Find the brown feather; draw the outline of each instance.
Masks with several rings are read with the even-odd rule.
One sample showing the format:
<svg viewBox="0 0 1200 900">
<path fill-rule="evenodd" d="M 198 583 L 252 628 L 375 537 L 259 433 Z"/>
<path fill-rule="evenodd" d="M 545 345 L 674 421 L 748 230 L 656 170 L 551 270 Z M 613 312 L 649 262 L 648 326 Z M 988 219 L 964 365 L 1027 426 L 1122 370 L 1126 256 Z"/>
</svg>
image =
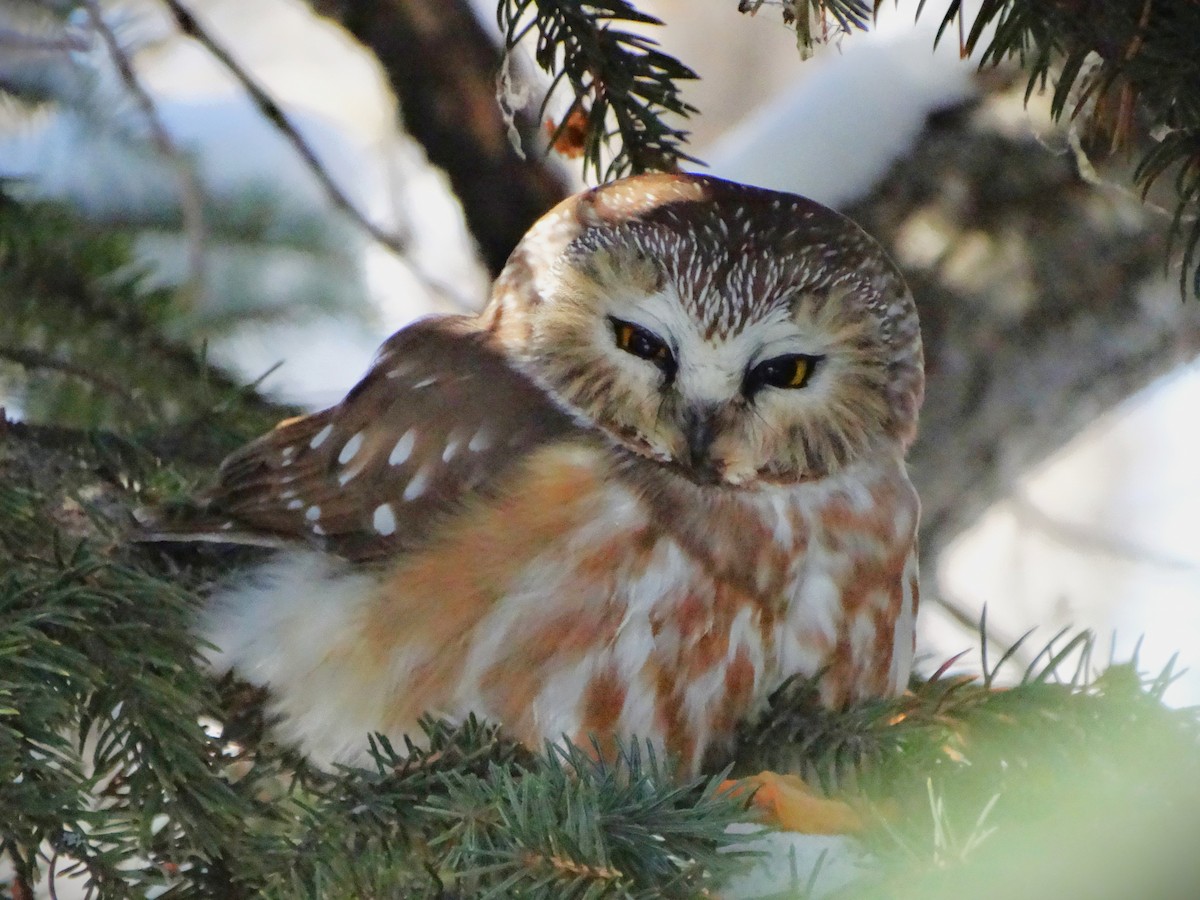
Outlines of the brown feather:
<svg viewBox="0 0 1200 900">
<path fill-rule="evenodd" d="M 284 423 L 230 456 L 219 470 L 216 485 L 206 493 L 195 521 L 216 524 L 210 539 L 221 539 L 220 525 L 231 521 L 230 538 L 244 530 L 314 545 L 353 560 L 377 559 L 418 546 L 450 511 L 473 493 L 489 493 L 509 466 L 539 445 L 579 430 L 528 377 L 517 371 L 493 345 L 493 338 L 466 318 L 448 317 L 420 320 L 386 341 L 372 369 L 341 403 L 329 409 Z M 173 528 L 186 529 L 189 523 L 180 520 Z"/>
</svg>

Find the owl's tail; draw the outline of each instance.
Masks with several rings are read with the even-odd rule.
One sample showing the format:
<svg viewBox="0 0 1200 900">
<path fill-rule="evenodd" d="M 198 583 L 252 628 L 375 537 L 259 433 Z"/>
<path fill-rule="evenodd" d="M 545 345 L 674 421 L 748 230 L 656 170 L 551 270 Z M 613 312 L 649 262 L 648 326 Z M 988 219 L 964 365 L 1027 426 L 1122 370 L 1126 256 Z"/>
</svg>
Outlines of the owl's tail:
<svg viewBox="0 0 1200 900">
<path fill-rule="evenodd" d="M 263 481 L 269 482 L 274 473 L 266 461 L 276 456 L 279 445 L 308 440 L 329 421 L 330 410 L 284 420 L 273 429 L 236 451 L 223 461 L 213 486 L 197 497 L 134 510 L 138 527 L 130 537 L 137 543 L 202 543 L 279 548 L 297 547 L 297 540 L 274 532 L 269 521 L 258 521 L 254 502 L 241 499 L 245 493 L 254 498 Z"/>
<path fill-rule="evenodd" d="M 129 537 L 134 543 L 205 543 L 273 548 L 282 549 L 295 546 L 295 542 L 279 536 L 249 530 L 220 512 L 208 509 L 202 504 L 179 503 L 161 507 L 136 509 L 133 514 L 137 525 Z"/>
</svg>

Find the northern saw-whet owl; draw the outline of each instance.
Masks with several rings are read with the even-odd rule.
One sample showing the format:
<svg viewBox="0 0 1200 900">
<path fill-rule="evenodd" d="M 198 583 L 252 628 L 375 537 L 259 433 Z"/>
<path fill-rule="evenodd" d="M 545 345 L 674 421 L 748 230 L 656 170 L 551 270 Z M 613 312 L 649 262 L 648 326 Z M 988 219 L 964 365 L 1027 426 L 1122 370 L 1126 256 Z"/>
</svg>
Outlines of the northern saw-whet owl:
<svg viewBox="0 0 1200 900">
<path fill-rule="evenodd" d="M 423 713 L 459 719 L 476 712 L 525 742 L 650 739 L 687 775 L 730 748 L 736 725 L 788 676 L 818 674 L 822 702 L 834 706 L 903 690 L 912 662 L 918 583 L 915 544 L 919 504 L 902 459 L 914 435 L 923 388 L 922 353 L 916 310 L 900 274 L 876 243 L 847 219 L 807 199 L 691 174 L 631 177 L 570 197 L 535 224 L 511 256 L 482 315 L 421 319 L 388 339 L 366 377 L 334 408 L 282 424 L 227 459 L 191 526 L 197 537 L 280 546 L 274 559 L 233 579 L 214 596 L 205 635 L 222 650 L 215 663 L 270 689 L 284 736 L 324 760 L 361 758 L 369 732 L 412 736 Z"/>
</svg>

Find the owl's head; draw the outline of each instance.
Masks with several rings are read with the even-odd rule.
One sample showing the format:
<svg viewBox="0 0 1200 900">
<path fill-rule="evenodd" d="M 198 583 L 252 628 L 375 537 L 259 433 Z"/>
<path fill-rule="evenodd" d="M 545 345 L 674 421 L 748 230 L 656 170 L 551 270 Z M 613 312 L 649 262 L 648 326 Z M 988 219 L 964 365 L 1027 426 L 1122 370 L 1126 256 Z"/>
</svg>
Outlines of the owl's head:
<svg viewBox="0 0 1200 900">
<path fill-rule="evenodd" d="M 538 222 L 517 248 L 498 282 L 484 320 L 527 370 L 571 413 L 634 453 L 669 467 L 698 483 L 748 487 L 820 479 L 873 452 L 902 452 L 914 436 L 923 387 L 921 346 L 915 306 L 901 276 L 877 243 L 846 218 L 805 198 L 692 175 L 651 175 L 625 179 L 570 198 Z"/>
</svg>

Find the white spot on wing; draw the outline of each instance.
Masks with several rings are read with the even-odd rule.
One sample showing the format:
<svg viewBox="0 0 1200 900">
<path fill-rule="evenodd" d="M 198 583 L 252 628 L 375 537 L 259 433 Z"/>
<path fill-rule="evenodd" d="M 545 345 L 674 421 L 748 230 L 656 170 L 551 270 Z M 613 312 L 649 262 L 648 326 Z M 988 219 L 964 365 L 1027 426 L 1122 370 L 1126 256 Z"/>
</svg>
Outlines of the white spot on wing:
<svg viewBox="0 0 1200 900">
<path fill-rule="evenodd" d="M 321 512 L 321 507 L 318 505 L 313 505 L 306 510 L 305 515 L 307 521 L 314 522 L 320 518 Z"/>
<path fill-rule="evenodd" d="M 422 466 L 409 482 L 403 493 L 403 499 L 408 503 L 423 494 L 430 480 L 430 466 Z"/>
<path fill-rule="evenodd" d="M 374 528 L 380 535 L 387 536 L 393 534 L 396 529 L 396 521 L 394 513 L 391 506 L 385 503 L 377 507 L 374 512 L 373 519 Z"/>
<path fill-rule="evenodd" d="M 454 438 L 447 442 L 442 454 L 442 459 L 444 463 L 449 463 L 457 453 L 461 445 L 461 440 Z"/>
<path fill-rule="evenodd" d="M 386 378 L 391 379 L 402 377 L 409 374 L 415 366 L 414 362 L 410 360 L 399 364 L 386 373 Z"/>
<path fill-rule="evenodd" d="M 343 446 L 337 458 L 338 462 L 343 465 L 349 462 L 357 453 L 362 446 L 364 439 L 363 432 L 360 431 L 353 435 Z"/>
<path fill-rule="evenodd" d="M 287 509 L 291 510 L 295 510 L 301 508 L 304 504 L 303 500 L 297 499 L 292 499 L 287 504 Z"/>
<path fill-rule="evenodd" d="M 388 460 L 389 464 L 395 466 L 401 465 L 410 457 L 415 446 L 416 438 L 416 434 L 415 429 L 409 428 L 397 442 L 390 454 Z"/>
<path fill-rule="evenodd" d="M 333 431 L 333 424 L 327 425 L 312 438 L 309 445 L 311 449 L 317 449 L 324 443 Z"/>
<path fill-rule="evenodd" d="M 487 449 L 491 445 L 493 438 L 491 433 L 487 426 L 483 426 L 477 430 L 468 443 L 468 449 L 472 452 L 479 452 Z"/>
<path fill-rule="evenodd" d="M 424 388 L 434 384 L 438 381 L 437 376 L 430 376 L 420 380 L 412 385 L 413 390 Z"/>
</svg>

